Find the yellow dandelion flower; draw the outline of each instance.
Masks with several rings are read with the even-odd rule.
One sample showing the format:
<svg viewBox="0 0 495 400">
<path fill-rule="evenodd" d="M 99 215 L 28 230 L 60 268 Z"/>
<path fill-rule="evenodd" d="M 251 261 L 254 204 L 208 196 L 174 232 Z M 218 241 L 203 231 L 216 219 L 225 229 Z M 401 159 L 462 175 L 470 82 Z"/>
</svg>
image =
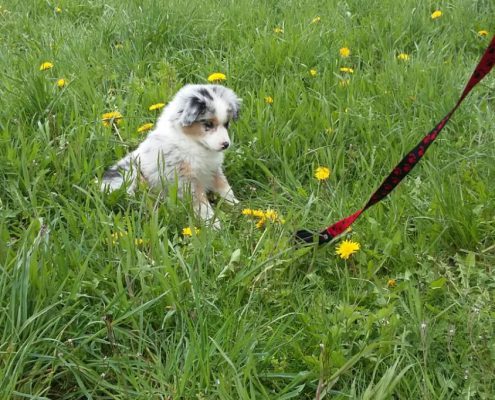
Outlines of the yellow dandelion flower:
<svg viewBox="0 0 495 400">
<path fill-rule="evenodd" d="M 128 233 L 125 230 L 124 232 L 120 231 L 119 232 L 115 232 L 111 234 L 112 239 L 117 240 L 122 237 L 127 236 Z"/>
<path fill-rule="evenodd" d="M 105 127 L 108 127 L 113 125 L 114 123 L 118 125 L 121 123 L 122 119 L 123 118 L 121 113 L 117 111 L 113 111 L 113 112 L 106 113 L 102 115 L 102 122 Z"/>
<path fill-rule="evenodd" d="M 342 58 L 346 58 L 350 56 L 350 49 L 346 47 L 342 47 L 344 48 L 340 48 L 339 53 Z"/>
<path fill-rule="evenodd" d="M 154 104 L 153 103 L 150 107 L 149 105 L 149 110 L 152 111 L 162 109 L 164 106 L 165 108 L 165 103 L 158 103 Z"/>
<path fill-rule="evenodd" d="M 183 227 L 182 234 L 183 236 L 187 236 L 191 237 L 193 235 L 193 231 L 191 227 L 185 227 L 184 229 Z M 200 231 L 201 230 L 195 227 L 194 230 L 195 235 L 198 235 Z"/>
<path fill-rule="evenodd" d="M 349 257 L 360 249 L 360 245 L 359 243 L 348 240 L 344 240 L 344 241 L 340 243 L 336 250 L 336 254 L 340 256 L 340 258 L 344 259 L 348 259 Z"/>
<path fill-rule="evenodd" d="M 405 53 L 401 53 L 397 56 L 397 60 L 398 59 L 402 61 L 408 61 L 410 57 L 409 54 Z"/>
<path fill-rule="evenodd" d="M 486 30 L 480 30 L 479 32 L 478 30 L 478 35 L 482 37 L 484 37 L 488 36 L 489 32 Z"/>
<path fill-rule="evenodd" d="M 138 134 L 139 133 L 143 133 L 148 131 L 153 128 L 154 124 L 152 123 L 146 123 L 142 125 L 137 129 Z"/>
<path fill-rule="evenodd" d="M 437 19 L 441 17 L 442 15 L 442 11 L 438 10 L 435 10 L 431 15 L 431 19 Z"/>
<path fill-rule="evenodd" d="M 54 11 L 57 13 L 61 13 L 62 11 L 62 9 L 61 8 L 57 6 L 58 7 L 55 7 Z"/>
<path fill-rule="evenodd" d="M 227 78 L 225 74 L 218 72 L 217 72 L 209 75 L 207 79 L 209 83 L 210 82 L 214 82 L 225 81 Z"/>
<path fill-rule="evenodd" d="M 275 27 L 274 29 L 273 27 L 273 32 L 279 34 L 280 34 L 284 33 L 284 29 L 280 27 Z"/>
<path fill-rule="evenodd" d="M 328 134 L 332 134 L 333 132 L 333 128 L 329 127 L 327 128 L 325 128 L 325 132 Z"/>
<path fill-rule="evenodd" d="M 321 17 L 319 16 L 317 16 L 313 18 L 311 22 L 312 24 L 316 24 L 320 22 L 321 21 Z"/>
<path fill-rule="evenodd" d="M 265 218 L 272 221 L 276 221 L 279 219 L 278 214 L 277 212 L 271 209 L 267 209 L 267 210 L 265 213 Z"/>
<path fill-rule="evenodd" d="M 261 218 L 265 218 L 265 212 L 261 210 L 245 209 L 243 209 L 241 213 L 243 214 L 241 215 L 247 215 L 256 217 Z"/>
<path fill-rule="evenodd" d="M 42 71 L 48 70 L 54 67 L 54 64 L 50 62 L 46 61 L 48 62 L 43 62 L 40 66 L 39 70 Z"/>
<path fill-rule="evenodd" d="M 354 73 L 354 70 L 352 68 L 348 67 L 341 67 L 340 70 L 342 72 L 352 74 Z"/>
<path fill-rule="evenodd" d="M 263 98 L 265 99 L 264 100 L 266 104 L 271 104 L 269 105 L 273 104 L 274 100 L 271 96 L 267 96 Z"/>
<path fill-rule="evenodd" d="M 262 218 L 258 220 L 256 224 L 256 227 L 260 229 L 263 228 L 266 222 L 266 219 L 264 218 Z"/>
<path fill-rule="evenodd" d="M 257 209 L 258 210 L 248 209 L 243 209 L 242 212 L 243 215 L 252 216 L 258 218 L 256 225 L 257 228 L 261 228 L 264 227 L 267 221 L 273 222 L 277 222 L 282 224 L 286 222 L 278 216 L 280 215 L 274 210 L 268 209 L 265 211 Z"/>
<path fill-rule="evenodd" d="M 124 232 L 120 231 L 119 232 L 115 232 L 111 234 L 111 243 L 114 245 L 118 243 L 119 239 L 124 238 L 122 237 L 127 236 L 128 233 L 125 230 Z"/>
<path fill-rule="evenodd" d="M 312 68 L 314 69 L 310 69 L 309 71 L 309 73 L 312 77 L 316 77 L 318 73 L 316 69 Z"/>
<path fill-rule="evenodd" d="M 389 279 L 387 282 L 387 286 L 390 287 L 394 287 L 398 284 L 397 283 L 396 279 Z"/>
<path fill-rule="evenodd" d="M 144 240 L 141 238 L 136 238 L 134 241 L 135 245 L 138 246 L 142 245 L 144 244 Z"/>
<path fill-rule="evenodd" d="M 259 218 L 265 218 L 265 212 L 261 210 L 253 210 L 253 211 L 252 215 Z"/>
<path fill-rule="evenodd" d="M 66 86 L 67 85 L 67 81 L 63 78 L 61 78 L 57 80 L 57 86 L 60 88 L 62 88 Z"/>
<path fill-rule="evenodd" d="M 314 176 L 315 176 L 318 181 L 319 179 L 319 181 L 328 179 L 330 176 L 330 169 L 326 167 L 319 167 L 317 168 L 316 168 Z"/>
<path fill-rule="evenodd" d="M 339 86 L 341 87 L 345 87 L 349 86 L 350 82 L 350 79 L 343 79 L 339 81 Z"/>
</svg>

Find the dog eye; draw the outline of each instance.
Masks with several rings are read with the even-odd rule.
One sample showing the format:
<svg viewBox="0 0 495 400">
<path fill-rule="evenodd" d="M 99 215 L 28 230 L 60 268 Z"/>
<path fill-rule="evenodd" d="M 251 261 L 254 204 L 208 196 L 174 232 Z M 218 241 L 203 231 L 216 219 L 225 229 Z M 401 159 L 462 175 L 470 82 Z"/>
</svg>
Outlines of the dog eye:
<svg viewBox="0 0 495 400">
<path fill-rule="evenodd" d="M 209 129 L 213 129 L 214 126 L 212 121 L 205 121 L 204 124 L 205 128 L 209 130 Z"/>
</svg>

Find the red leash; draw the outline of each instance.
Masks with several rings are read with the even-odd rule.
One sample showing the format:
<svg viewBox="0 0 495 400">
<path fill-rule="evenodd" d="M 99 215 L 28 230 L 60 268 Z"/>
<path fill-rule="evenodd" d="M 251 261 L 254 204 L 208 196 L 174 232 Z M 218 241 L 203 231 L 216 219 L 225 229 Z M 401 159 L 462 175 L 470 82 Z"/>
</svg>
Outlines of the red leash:
<svg viewBox="0 0 495 400">
<path fill-rule="evenodd" d="M 371 197 L 364 207 L 353 214 L 333 224 L 318 234 L 318 244 L 326 243 L 344 232 L 349 226 L 353 224 L 360 215 L 369 208 L 383 199 L 407 176 L 420 160 L 462 102 L 469 93 L 491 70 L 495 63 L 495 36 L 494 36 L 472 75 L 459 99 L 451 111 L 422 139 L 420 143 L 405 156 L 393 170 Z M 296 239 L 308 243 L 313 243 L 315 238 L 315 233 L 305 230 L 299 230 L 296 234 Z"/>
</svg>

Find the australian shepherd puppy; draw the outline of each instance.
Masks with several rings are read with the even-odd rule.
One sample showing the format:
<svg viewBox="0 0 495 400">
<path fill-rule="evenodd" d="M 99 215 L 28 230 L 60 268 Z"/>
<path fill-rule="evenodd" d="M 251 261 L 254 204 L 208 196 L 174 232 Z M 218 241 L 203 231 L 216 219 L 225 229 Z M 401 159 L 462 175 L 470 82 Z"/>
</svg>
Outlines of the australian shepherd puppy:
<svg viewBox="0 0 495 400">
<path fill-rule="evenodd" d="M 151 187 L 163 189 L 168 185 L 177 183 L 180 196 L 190 187 L 194 210 L 200 218 L 219 227 L 219 223 L 212 221 L 214 213 L 207 197 L 208 192 L 216 192 L 227 202 L 233 204 L 238 202 L 223 172 L 224 151 L 231 145 L 228 130 L 230 121 L 237 119 L 239 112 L 241 101 L 233 91 L 220 85 L 187 85 L 178 92 L 170 103 L 166 106 L 158 120 L 156 126 L 138 148 L 127 155 L 104 173 L 101 188 L 105 191 L 112 191 L 125 186 L 129 194 L 135 190 L 139 178 L 145 180 Z"/>
</svg>

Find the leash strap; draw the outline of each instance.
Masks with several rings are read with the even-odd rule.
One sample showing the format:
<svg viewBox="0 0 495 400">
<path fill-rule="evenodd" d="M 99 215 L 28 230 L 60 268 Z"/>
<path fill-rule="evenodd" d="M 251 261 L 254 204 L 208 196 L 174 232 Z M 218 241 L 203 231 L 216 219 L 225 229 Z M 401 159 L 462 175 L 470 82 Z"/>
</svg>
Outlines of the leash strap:
<svg viewBox="0 0 495 400">
<path fill-rule="evenodd" d="M 318 243 L 321 244 L 328 242 L 345 231 L 349 226 L 353 224 L 360 215 L 369 208 L 383 199 L 406 177 L 421 159 L 424 155 L 429 147 L 435 140 L 446 124 L 468 94 L 491 70 L 495 63 L 495 35 L 474 71 L 459 99 L 451 111 L 420 141 L 418 145 L 411 150 L 397 165 L 371 197 L 363 208 L 357 211 L 353 214 L 333 224 L 318 234 Z M 301 230 L 296 233 L 296 239 L 308 243 L 314 243 L 314 234 L 306 230 Z"/>
</svg>

